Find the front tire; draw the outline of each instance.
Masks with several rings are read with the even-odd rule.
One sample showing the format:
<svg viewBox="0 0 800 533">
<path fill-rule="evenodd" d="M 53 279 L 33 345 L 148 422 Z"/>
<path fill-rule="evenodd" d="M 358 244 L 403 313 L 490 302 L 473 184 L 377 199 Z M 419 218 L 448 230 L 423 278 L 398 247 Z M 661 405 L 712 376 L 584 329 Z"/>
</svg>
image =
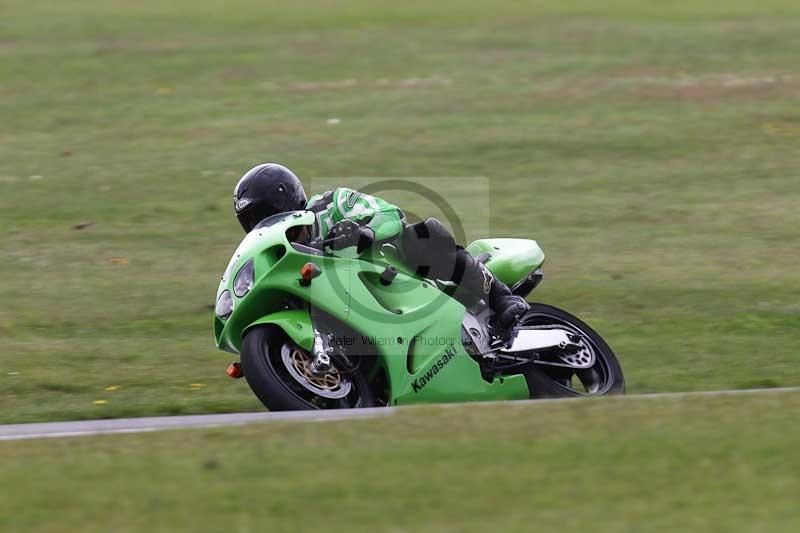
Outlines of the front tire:
<svg viewBox="0 0 800 533">
<path fill-rule="evenodd" d="M 310 358 L 310 354 L 292 343 L 281 329 L 275 326 L 259 326 L 248 331 L 244 337 L 241 353 L 241 362 L 245 377 L 250 387 L 262 403 L 271 411 L 359 408 L 376 406 L 377 402 L 366 378 L 359 369 L 349 372 L 338 372 L 326 374 L 313 383 L 302 381 L 303 360 L 304 355 Z M 292 350 L 287 358 L 286 350 Z M 292 370 L 291 364 L 296 365 Z"/>
<path fill-rule="evenodd" d="M 556 398 L 590 396 L 599 396 L 625 393 L 625 382 L 622 370 L 616 356 L 611 348 L 600 335 L 584 322 L 567 312 L 552 306 L 532 303 L 531 308 L 520 320 L 520 326 L 551 325 L 571 330 L 583 336 L 595 352 L 595 362 L 591 367 L 582 370 L 535 364 L 525 371 L 525 376 L 532 398 Z"/>
</svg>

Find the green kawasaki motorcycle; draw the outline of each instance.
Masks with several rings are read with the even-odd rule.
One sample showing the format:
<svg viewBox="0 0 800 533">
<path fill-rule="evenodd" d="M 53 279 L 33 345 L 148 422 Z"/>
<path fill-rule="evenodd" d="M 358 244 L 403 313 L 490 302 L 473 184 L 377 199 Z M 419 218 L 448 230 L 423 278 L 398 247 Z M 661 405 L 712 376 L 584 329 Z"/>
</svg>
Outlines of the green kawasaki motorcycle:
<svg viewBox="0 0 800 533">
<path fill-rule="evenodd" d="M 600 336 L 579 319 L 555 307 L 535 303 L 513 331 L 502 336 L 491 330 L 493 312 L 482 302 L 466 308 L 452 284 L 421 278 L 404 266 L 399 250 L 388 243 L 358 258 L 326 255 L 326 240 L 311 239 L 316 215 L 306 211 L 279 214 L 264 220 L 245 237 L 233 255 L 219 285 L 215 309 L 215 338 L 218 349 L 240 354 L 241 362 L 230 365 L 228 375 L 245 378 L 256 395 L 271 410 L 337 409 L 420 403 L 504 400 L 624 393 L 624 376 L 614 353 Z M 487 239 L 474 242 L 466 249 L 519 295 L 525 297 L 541 282 L 544 254 L 535 241 L 512 239 Z"/>
</svg>

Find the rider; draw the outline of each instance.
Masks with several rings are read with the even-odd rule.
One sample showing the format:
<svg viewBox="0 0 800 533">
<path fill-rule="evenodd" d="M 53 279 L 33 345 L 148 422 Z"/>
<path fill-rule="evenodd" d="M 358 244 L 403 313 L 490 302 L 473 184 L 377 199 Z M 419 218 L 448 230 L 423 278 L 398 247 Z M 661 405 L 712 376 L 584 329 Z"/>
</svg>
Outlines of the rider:
<svg viewBox="0 0 800 533">
<path fill-rule="evenodd" d="M 513 295 L 509 287 L 494 277 L 485 266 L 456 243 L 454 237 L 438 220 L 431 218 L 415 224 L 408 224 L 402 210 L 382 199 L 347 188 L 340 188 L 315 196 L 308 200 L 299 178 L 289 168 L 273 163 L 266 163 L 254 167 L 241 177 L 234 190 L 234 204 L 236 215 L 245 232 L 249 232 L 262 220 L 277 213 L 307 209 L 317 214 L 318 235 L 335 240 L 330 246 L 335 252 L 356 246 L 356 253 L 360 254 L 376 243 L 393 242 L 398 243 L 409 266 L 423 277 L 454 282 L 475 301 L 482 299 L 497 313 L 497 325 L 504 331 L 514 326 L 521 315 L 530 308 L 521 297 Z"/>
</svg>

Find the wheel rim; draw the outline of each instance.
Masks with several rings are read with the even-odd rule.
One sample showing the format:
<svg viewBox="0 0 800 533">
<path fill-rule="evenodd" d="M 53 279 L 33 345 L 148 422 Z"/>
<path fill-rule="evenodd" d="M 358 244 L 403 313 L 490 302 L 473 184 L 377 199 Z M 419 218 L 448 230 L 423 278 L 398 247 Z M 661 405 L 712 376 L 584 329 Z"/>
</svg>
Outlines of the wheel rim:
<svg viewBox="0 0 800 533">
<path fill-rule="evenodd" d="M 543 365 L 535 365 L 535 368 L 551 378 L 555 384 L 566 392 L 574 394 L 587 396 L 600 395 L 607 393 L 613 386 L 613 376 L 605 352 L 585 329 L 567 320 L 559 318 L 547 313 L 537 312 L 526 315 L 521 322 L 520 326 L 551 326 L 564 329 L 581 337 L 580 344 L 594 354 L 595 362 L 591 367 L 584 369 L 575 369 Z"/>
<path fill-rule="evenodd" d="M 332 361 L 332 372 L 321 375 L 314 374 L 309 367 L 310 363 L 313 359 L 312 355 L 287 339 L 278 349 L 266 349 L 266 355 L 267 362 L 287 392 L 313 409 L 332 409 L 361 407 L 364 403 L 361 391 L 362 387 L 368 386 L 354 373 L 346 373 L 337 368 L 335 361 Z"/>
</svg>

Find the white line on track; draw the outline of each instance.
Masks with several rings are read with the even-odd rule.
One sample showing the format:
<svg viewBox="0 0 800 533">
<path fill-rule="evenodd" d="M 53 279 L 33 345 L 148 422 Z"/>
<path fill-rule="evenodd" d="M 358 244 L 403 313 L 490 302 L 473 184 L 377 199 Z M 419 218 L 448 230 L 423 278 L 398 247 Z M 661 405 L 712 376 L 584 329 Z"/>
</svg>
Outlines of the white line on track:
<svg viewBox="0 0 800 533">
<path fill-rule="evenodd" d="M 0 425 L 0 441 L 70 437 L 113 434 L 140 433 L 183 428 L 202 428 L 243 425 L 273 421 L 323 421 L 366 418 L 390 415 L 402 410 L 424 407 L 416 404 L 416 406 L 327 411 L 268 412 L 133 418 L 44 423 Z M 644 399 L 661 399 L 691 397 L 767 394 L 776 394 L 800 392 L 800 387 L 792 388 L 752 389 L 634 395 L 616 398 L 633 400 Z M 512 402 L 481 402 L 473 405 L 480 406 L 498 404 L 513 405 L 571 401 L 579 401 L 584 398 L 567 398 L 547 400 L 527 400 Z M 436 404 L 436 407 L 456 407 L 465 404 Z"/>
</svg>

